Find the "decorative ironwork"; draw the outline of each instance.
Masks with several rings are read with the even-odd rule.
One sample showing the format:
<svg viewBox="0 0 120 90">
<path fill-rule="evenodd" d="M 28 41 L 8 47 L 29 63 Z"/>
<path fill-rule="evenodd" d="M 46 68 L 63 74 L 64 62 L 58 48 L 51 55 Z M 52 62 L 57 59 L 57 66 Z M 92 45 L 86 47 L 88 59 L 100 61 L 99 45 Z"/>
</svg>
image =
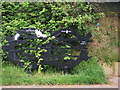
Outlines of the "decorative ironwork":
<svg viewBox="0 0 120 90">
<path fill-rule="evenodd" d="M 8 57 L 7 59 L 20 66 L 21 68 L 24 64 L 25 63 L 19 61 L 22 60 L 30 60 L 34 62 L 30 65 L 32 66 L 31 69 L 37 69 L 38 67 L 37 63 L 38 59 L 42 57 L 44 59 L 39 63 L 42 65 L 52 65 L 64 70 L 65 73 L 68 73 L 68 70 L 74 67 L 80 63 L 81 61 L 85 60 L 85 61 L 89 59 L 92 56 L 88 56 L 87 46 L 86 46 L 88 42 L 91 42 L 90 38 L 92 37 L 91 33 L 88 33 L 85 37 L 81 36 L 79 32 L 75 30 L 69 29 L 64 29 L 58 30 L 54 32 L 53 33 L 51 29 L 51 37 L 54 36 L 55 38 L 48 43 L 43 46 L 39 46 L 31 42 L 29 42 L 29 40 L 34 39 L 39 39 L 48 40 L 46 39 L 50 37 L 48 37 L 39 30 L 34 28 L 24 28 L 26 29 L 17 30 L 17 33 L 13 36 L 7 36 L 7 40 L 8 42 L 2 47 L 4 51 L 8 52 Z M 36 47 L 37 47 L 48 50 L 42 56 L 38 58 L 33 54 L 28 53 L 24 53 L 23 51 L 28 50 L 32 50 L 39 51 L 39 49 L 27 48 L 17 49 L 18 45 L 19 44 L 30 44 Z M 77 55 L 74 55 L 75 52 L 77 52 Z M 23 35 L 25 34 L 29 34 L 27 36 Z M 23 57 L 20 57 L 21 56 Z"/>
</svg>

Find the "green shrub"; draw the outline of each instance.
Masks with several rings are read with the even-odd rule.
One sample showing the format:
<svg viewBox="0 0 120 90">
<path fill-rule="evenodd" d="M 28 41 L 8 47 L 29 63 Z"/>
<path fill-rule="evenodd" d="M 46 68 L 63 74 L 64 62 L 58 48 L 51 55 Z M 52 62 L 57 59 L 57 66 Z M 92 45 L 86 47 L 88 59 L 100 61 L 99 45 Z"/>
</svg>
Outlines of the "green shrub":
<svg viewBox="0 0 120 90">
<path fill-rule="evenodd" d="M 36 28 L 42 31 L 48 26 L 49 26 L 49 29 L 44 32 L 48 36 L 50 36 L 50 29 L 54 29 L 51 31 L 55 31 L 62 28 L 70 28 L 74 29 L 79 31 L 78 32 L 84 35 L 85 34 L 93 29 L 94 28 L 89 28 L 89 26 L 87 25 L 91 24 L 96 23 L 96 20 L 101 16 L 92 12 L 91 4 L 90 3 L 80 2 L 75 3 L 71 2 L 37 2 L 39 3 L 31 2 L 3 2 L 2 5 L 2 45 L 4 45 L 6 41 L 6 36 L 10 35 L 12 36 L 17 32 L 15 31 L 24 28 Z M 35 43 L 37 45 L 43 45 L 51 40 L 51 38 L 44 42 L 43 41 L 39 39 L 35 40 L 31 40 L 31 42 Z M 34 53 L 35 53 L 36 57 L 40 57 L 42 52 L 44 52 L 46 51 L 42 49 L 40 51 L 36 51 L 32 50 L 27 52 Z M 37 47 L 31 45 L 27 45 L 27 47 L 34 48 L 36 49 Z M 39 58 L 38 62 L 39 62 L 43 59 Z M 6 56 L 4 53 L 3 55 L 4 59 Z M 25 63 L 30 64 L 29 62 L 23 62 Z M 22 47 L 25 47 L 26 45 L 22 45 Z M 43 69 L 41 68 L 41 66 L 39 70 Z"/>
<path fill-rule="evenodd" d="M 89 3 L 79 2 L 75 3 L 71 2 L 37 2 L 39 3 L 31 2 L 3 2 L 2 5 L 2 33 L 3 41 L 7 35 L 13 35 L 17 32 L 15 31 L 24 28 L 36 28 L 43 31 L 43 29 L 47 27 L 48 26 L 50 26 L 50 28 L 53 28 L 53 31 L 63 28 L 69 28 L 78 29 L 81 34 L 85 33 L 91 30 L 88 26 L 90 24 L 96 23 L 96 20 L 101 16 L 92 12 L 91 9 L 92 9 L 90 4 Z M 45 31 L 46 34 L 50 34 L 48 33 L 50 29 Z"/>
</svg>

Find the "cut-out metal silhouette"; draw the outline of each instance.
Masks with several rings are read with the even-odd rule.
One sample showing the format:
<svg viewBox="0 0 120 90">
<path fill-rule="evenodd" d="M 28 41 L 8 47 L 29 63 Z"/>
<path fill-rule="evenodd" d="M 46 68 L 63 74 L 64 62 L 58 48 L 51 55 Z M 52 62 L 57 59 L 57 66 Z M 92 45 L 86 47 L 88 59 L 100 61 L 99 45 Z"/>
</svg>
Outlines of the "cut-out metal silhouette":
<svg viewBox="0 0 120 90">
<path fill-rule="evenodd" d="M 56 37 L 48 43 L 42 46 L 40 46 L 36 44 L 29 41 L 29 40 L 34 39 L 39 39 L 48 40 L 46 39 L 50 37 L 48 37 L 39 30 L 34 28 L 24 28 L 26 29 L 17 30 L 17 33 L 13 36 L 7 36 L 7 38 L 6 38 L 8 42 L 2 47 L 4 51 L 8 52 L 7 55 L 8 56 L 7 60 L 11 61 L 21 67 L 25 64 L 19 60 L 30 60 L 34 62 L 32 63 L 31 64 L 31 69 L 36 69 L 38 68 L 38 64 L 37 62 L 39 58 L 43 58 L 43 60 L 39 63 L 42 65 L 52 65 L 64 70 L 65 73 L 68 73 L 68 70 L 75 67 L 77 65 L 82 61 L 85 60 L 85 61 L 89 59 L 92 56 L 88 56 L 87 45 L 88 42 L 91 42 L 90 38 L 92 37 L 91 33 L 89 33 L 84 37 L 76 30 L 68 29 L 64 29 L 58 30 L 54 32 L 53 33 L 51 29 L 51 37 L 55 36 L 53 37 Z M 38 51 L 41 49 L 27 47 L 26 49 L 25 45 L 27 45 L 27 43 L 29 47 L 29 45 L 34 45 L 32 46 L 37 47 L 43 49 L 44 49 L 48 50 L 41 55 L 43 56 L 37 57 L 36 58 L 35 54 L 26 53 L 23 51 L 28 50 L 33 50 Z M 19 44 L 24 44 L 24 45 L 20 50 L 19 48 Z M 75 52 L 77 52 L 78 53 L 74 55 Z M 28 35 L 25 35 L 26 34 Z"/>
</svg>

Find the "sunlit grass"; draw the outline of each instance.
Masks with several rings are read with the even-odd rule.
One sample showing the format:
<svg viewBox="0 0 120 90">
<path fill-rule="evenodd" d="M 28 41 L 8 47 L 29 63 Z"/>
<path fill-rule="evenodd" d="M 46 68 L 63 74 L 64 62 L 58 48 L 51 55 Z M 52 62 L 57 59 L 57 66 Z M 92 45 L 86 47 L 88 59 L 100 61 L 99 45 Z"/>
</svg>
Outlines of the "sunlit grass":
<svg viewBox="0 0 120 90">
<path fill-rule="evenodd" d="M 84 61 L 79 65 L 73 69 L 72 69 L 70 74 L 65 74 L 64 76 L 63 71 L 55 72 L 54 71 L 52 68 L 50 68 L 44 72 L 39 73 L 35 72 L 34 73 L 33 75 L 28 74 L 21 68 L 16 66 L 11 63 L 7 63 L 9 62 L 3 64 L 2 73 L 2 84 L 5 85 L 33 85 L 31 84 L 38 85 L 64 85 L 62 84 L 66 85 L 83 84 L 101 84 L 106 83 L 105 76 L 103 70 L 99 65 L 97 62 L 98 61 L 94 58 L 91 59 L 86 62 Z M 51 74 L 50 72 L 51 70 Z"/>
</svg>

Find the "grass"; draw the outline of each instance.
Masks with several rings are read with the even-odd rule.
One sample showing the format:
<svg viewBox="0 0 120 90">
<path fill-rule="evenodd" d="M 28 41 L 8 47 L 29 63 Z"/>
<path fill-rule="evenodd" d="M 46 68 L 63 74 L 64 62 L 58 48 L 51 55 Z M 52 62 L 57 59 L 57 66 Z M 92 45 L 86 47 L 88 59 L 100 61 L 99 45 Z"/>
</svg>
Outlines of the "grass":
<svg viewBox="0 0 120 90">
<path fill-rule="evenodd" d="M 4 63 L 3 62 L 2 75 L 2 85 L 31 85 L 35 84 L 33 85 L 64 85 L 62 84 L 66 85 L 83 84 L 101 84 L 106 83 L 106 78 L 104 74 L 103 70 L 100 66 L 96 59 L 97 58 L 92 58 L 87 61 L 85 61 L 81 62 L 78 66 L 71 70 L 71 74 L 68 74 L 64 75 L 62 71 L 58 72 L 53 72 L 52 69 L 48 69 L 46 72 L 42 72 L 39 74 L 36 72 L 34 72 L 34 75 L 26 74 L 28 73 L 24 72 L 22 68 L 16 66 L 11 63 L 8 62 Z M 52 72 L 54 73 L 50 73 L 50 71 Z"/>
</svg>

